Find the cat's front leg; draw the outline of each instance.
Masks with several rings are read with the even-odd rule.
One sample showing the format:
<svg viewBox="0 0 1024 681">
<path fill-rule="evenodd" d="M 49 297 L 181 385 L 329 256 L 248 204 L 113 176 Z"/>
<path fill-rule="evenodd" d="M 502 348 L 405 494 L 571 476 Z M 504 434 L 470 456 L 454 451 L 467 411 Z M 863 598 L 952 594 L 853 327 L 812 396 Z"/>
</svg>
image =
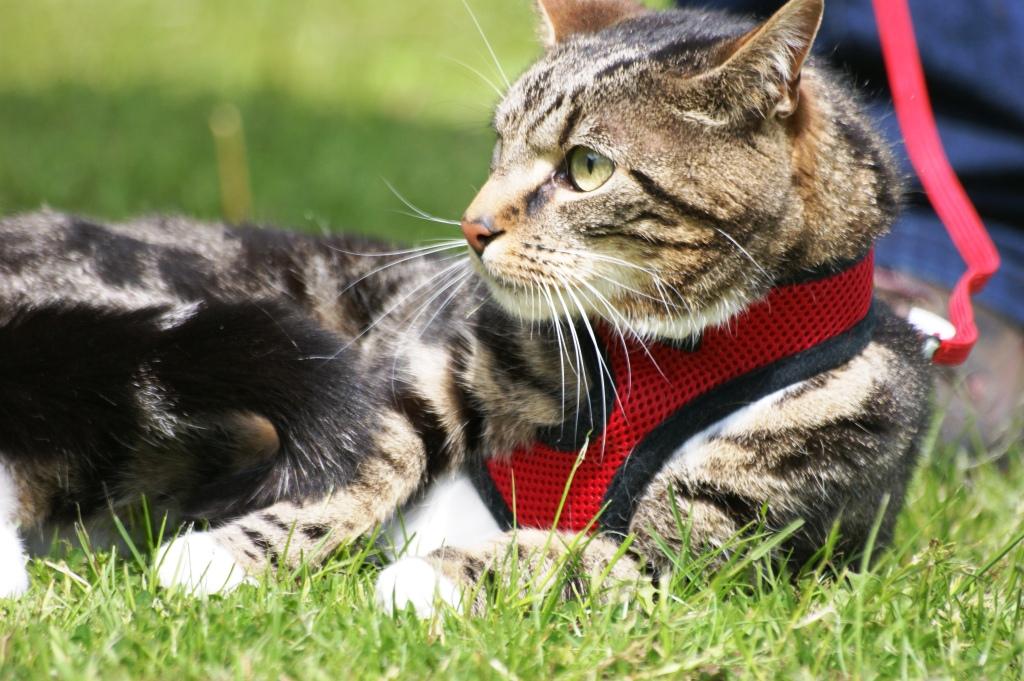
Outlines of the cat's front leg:
<svg viewBox="0 0 1024 681">
<path fill-rule="evenodd" d="M 853 558 L 863 550 L 874 528 L 877 548 L 887 544 L 917 455 L 918 439 L 927 419 L 927 366 L 916 351 L 919 340 L 887 313 L 881 317 L 876 339 L 858 356 L 842 366 L 755 402 L 687 441 L 673 454 L 639 499 L 629 529 L 636 535 L 635 549 L 647 561 L 660 569 L 671 569 L 670 553 L 686 550 L 711 556 L 713 566 L 726 559 L 731 538 L 743 529 L 761 525 L 771 531 L 794 527 L 776 556 L 799 568 L 822 548 L 838 523 L 839 539 L 833 557 Z"/>
<path fill-rule="evenodd" d="M 164 544 L 159 550 L 156 557 L 157 574 L 160 584 L 166 588 L 179 587 L 196 596 L 230 592 L 241 584 L 254 581 L 243 565 L 236 560 L 234 554 L 216 538 L 213 532 L 188 529 L 184 534 Z"/>
<path fill-rule="evenodd" d="M 480 614 L 486 605 L 489 584 L 498 584 L 518 592 L 548 595 L 555 589 L 554 596 L 560 600 L 589 596 L 594 589 L 602 589 L 602 598 L 610 594 L 627 592 L 642 578 L 639 565 L 616 541 L 604 536 L 588 536 L 565 532 L 534 530 L 513 530 L 505 533 L 492 542 L 472 549 L 442 547 L 423 557 L 403 558 L 382 571 L 377 583 L 376 596 L 379 605 L 388 610 L 401 610 L 411 606 L 420 617 L 429 618 L 440 604 L 446 604 L 461 613 Z"/>
<path fill-rule="evenodd" d="M 295 567 L 304 561 L 321 562 L 343 542 L 362 536 L 387 519 L 423 484 L 427 468 L 427 454 L 423 441 L 408 419 L 397 411 L 383 410 L 374 442 L 367 444 L 369 451 L 348 482 L 323 497 L 294 501 L 281 501 L 263 509 L 246 514 L 205 532 L 190 532 L 173 540 L 158 551 L 158 572 L 161 584 L 166 587 L 178 586 L 196 594 L 229 591 L 270 567 Z"/>
</svg>

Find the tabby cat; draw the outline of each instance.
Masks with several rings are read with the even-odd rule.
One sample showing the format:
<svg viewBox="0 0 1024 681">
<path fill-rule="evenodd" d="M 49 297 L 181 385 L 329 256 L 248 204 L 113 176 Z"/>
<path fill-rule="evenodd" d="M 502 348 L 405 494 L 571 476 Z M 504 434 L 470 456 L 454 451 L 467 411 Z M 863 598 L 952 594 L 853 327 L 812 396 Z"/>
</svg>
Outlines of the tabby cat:
<svg viewBox="0 0 1024 681">
<path fill-rule="evenodd" d="M 0 220 L 0 595 L 17 595 L 27 589 L 25 537 L 39 528 L 94 517 L 141 496 L 184 521 L 206 521 L 166 542 L 156 557 L 161 582 L 202 593 L 231 589 L 269 567 L 327 558 L 337 546 L 380 527 L 407 550 L 378 577 L 379 602 L 430 614 L 440 599 L 465 612 L 480 611 L 495 578 L 526 580 L 558 565 L 560 598 L 587 589 L 594 574 L 623 584 L 671 568 L 671 551 L 713 552 L 752 524 L 776 529 L 803 522 L 779 547 L 779 559 L 808 560 L 838 525 L 841 551 L 855 555 L 880 516 L 879 543 L 889 540 L 927 416 L 929 372 L 919 335 L 879 303 L 870 304 L 870 247 L 895 219 L 901 184 L 889 152 L 839 78 L 809 55 L 823 10 L 822 0 L 791 0 L 764 24 L 702 9 L 651 11 L 631 0 L 539 0 L 547 51 L 505 94 L 492 121 L 498 138 L 488 179 L 462 218 L 466 242 L 403 252 L 369 241 L 157 218 L 107 225 L 48 211 Z M 724 349 L 754 307 L 768 320 L 779 305 L 772 292 L 852 271 L 868 272 L 867 310 L 811 364 L 784 359 L 693 399 L 645 455 L 619 447 L 620 474 L 631 480 L 612 516 L 558 516 L 544 526 L 516 528 L 515 496 L 500 495 L 509 456 L 565 456 L 598 464 L 611 455 L 611 418 L 640 393 L 655 401 L 689 386 L 656 364 L 698 360 L 712 335 Z M 795 334 L 828 316 L 813 304 L 792 317 Z M 774 338 L 748 333 L 743 357 L 774 344 Z M 536 491 L 523 476 L 518 493 L 524 500 Z"/>
</svg>

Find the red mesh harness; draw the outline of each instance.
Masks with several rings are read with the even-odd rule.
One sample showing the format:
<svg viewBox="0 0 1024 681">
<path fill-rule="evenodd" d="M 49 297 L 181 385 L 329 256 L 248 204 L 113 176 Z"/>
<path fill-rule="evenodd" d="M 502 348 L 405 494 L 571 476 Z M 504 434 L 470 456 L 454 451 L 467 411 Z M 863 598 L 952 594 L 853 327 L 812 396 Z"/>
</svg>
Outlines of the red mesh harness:
<svg viewBox="0 0 1024 681">
<path fill-rule="evenodd" d="M 604 387 L 609 399 L 591 399 L 595 426 L 568 443 L 540 437 L 532 446 L 483 462 L 476 474 L 477 485 L 498 521 L 505 525 L 578 531 L 598 528 L 625 534 L 637 500 L 662 465 L 686 440 L 731 413 L 771 393 L 845 363 L 867 346 L 872 330 L 873 258 L 870 252 L 860 260 L 837 271 L 819 273 L 801 281 L 775 286 L 766 298 L 719 327 L 706 330 L 698 343 L 684 347 L 657 342 L 645 348 L 636 341 L 622 341 L 607 329 L 598 328 L 598 339 L 616 388 Z M 574 431 L 571 420 L 562 430 Z"/>
<path fill-rule="evenodd" d="M 868 344 L 873 326 L 871 310 L 873 261 L 870 254 L 840 271 L 775 287 L 766 299 L 719 328 L 707 330 L 695 350 L 657 343 L 647 351 L 637 343 L 616 344 L 607 330 L 598 329 L 619 398 L 613 403 L 601 400 L 606 421 L 590 429 L 589 440 L 576 438 L 570 445 L 539 436 L 537 442 L 508 456 L 482 461 L 475 475 L 477 486 L 498 521 L 504 524 L 577 531 L 597 528 L 626 534 L 636 501 L 666 460 L 689 438 L 738 409 L 776 391 L 845 363 Z M 906 0 L 873 0 L 894 104 L 910 158 L 931 201 L 968 266 L 950 298 L 950 315 L 956 334 L 940 340 L 933 361 L 957 365 L 965 360 L 977 338 L 970 299 L 997 269 L 1000 259 L 974 208 L 947 161 L 932 114 Z"/>
</svg>

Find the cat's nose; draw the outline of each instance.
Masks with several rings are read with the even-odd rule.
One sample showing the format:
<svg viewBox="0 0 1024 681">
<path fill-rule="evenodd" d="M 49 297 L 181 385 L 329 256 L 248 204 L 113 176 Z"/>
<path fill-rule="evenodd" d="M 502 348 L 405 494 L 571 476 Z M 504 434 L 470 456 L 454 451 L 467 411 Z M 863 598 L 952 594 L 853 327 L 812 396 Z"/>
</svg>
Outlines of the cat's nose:
<svg viewBox="0 0 1024 681">
<path fill-rule="evenodd" d="M 504 233 L 503 230 L 494 228 L 493 218 L 486 216 L 482 218 L 471 220 L 464 218 L 461 223 L 461 227 L 464 235 L 471 248 L 479 255 L 482 255 L 488 243 L 498 236 Z"/>
</svg>

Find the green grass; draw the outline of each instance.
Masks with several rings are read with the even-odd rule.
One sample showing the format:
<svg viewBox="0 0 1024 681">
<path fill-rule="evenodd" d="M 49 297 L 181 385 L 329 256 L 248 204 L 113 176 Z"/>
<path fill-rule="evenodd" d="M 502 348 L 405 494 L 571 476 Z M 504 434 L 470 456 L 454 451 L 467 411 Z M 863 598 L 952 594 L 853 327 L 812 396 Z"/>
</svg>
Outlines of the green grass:
<svg viewBox="0 0 1024 681">
<path fill-rule="evenodd" d="M 472 68 L 497 85 L 502 81 L 461 0 L 386 4 L 373 0 L 209 1 L 147 2 L 140 0 L 0 0 L 0 213 L 32 209 L 44 204 L 112 219 L 142 212 L 177 212 L 209 218 L 221 216 L 216 161 L 208 117 L 220 103 L 234 104 L 242 113 L 251 172 L 255 219 L 314 229 L 329 226 L 411 240 L 439 234 L 438 227 L 397 214 L 403 207 L 381 180 L 385 178 L 416 203 L 446 217 L 459 216 L 485 177 L 493 139 L 487 123 L 497 95 Z M 511 77 L 539 53 L 527 0 L 475 0 L 471 4 Z"/>
<path fill-rule="evenodd" d="M 220 218 L 221 208 L 210 116 L 220 104 L 236 105 L 242 115 L 252 182 L 254 220 L 319 231 L 325 228 L 365 232 L 405 241 L 449 235 L 452 229 L 402 216 L 403 206 L 385 185 L 385 178 L 413 202 L 438 215 L 457 219 L 485 179 L 494 139 L 488 124 L 502 79 L 462 0 L 386 3 L 375 0 L 56 0 L 0 0 L 0 215 L 48 205 L 108 219 L 143 213 L 182 213 L 207 218 Z M 510 79 L 540 53 L 529 0 L 467 0 Z"/>
<path fill-rule="evenodd" d="M 700 576 L 684 556 L 679 574 L 654 592 L 615 608 L 580 602 L 554 607 L 543 599 L 498 593 L 484 617 L 421 623 L 406 615 L 386 618 L 371 606 L 375 553 L 369 548 L 349 547 L 322 568 L 265 578 L 259 587 L 202 602 L 157 589 L 150 576 L 150 541 L 132 553 L 76 549 L 32 562 L 33 589 L 22 602 L 0 604 L 0 679 L 332 679 L 395 677 L 506 678 L 1021 678 L 1024 673 L 1024 548 L 1014 542 L 1024 530 L 1024 472 L 1018 447 L 1001 464 L 975 461 L 942 444 L 930 446 L 901 518 L 896 543 L 869 572 L 818 580 L 812 574 L 792 583 L 755 557 L 762 545 L 754 543 L 718 579 Z M 408 240 L 444 234 L 444 228 L 407 218 L 380 178 L 386 178 L 417 204 L 444 217 L 457 217 L 484 178 L 492 139 L 485 123 L 496 93 L 455 59 L 501 82 L 460 0 L 384 3 L 373 0 L 240 1 L 216 0 L 0 0 L 0 214 L 51 205 L 108 219 L 146 212 L 180 212 L 215 219 L 222 212 L 209 115 L 225 102 L 242 112 L 254 198 L 252 218 L 306 229 L 347 228 Z M 519 72 L 537 52 L 527 0 L 470 0 L 508 73 Z"/>
<path fill-rule="evenodd" d="M 160 590 L 150 575 L 150 553 L 73 550 L 64 556 L 32 563 L 33 590 L 21 603 L 0 604 L 0 677 L 79 679 L 317 679 L 445 676 L 449 678 L 758 678 L 763 679 L 882 678 L 1017 679 L 1024 669 L 1024 551 L 1024 473 L 1019 450 L 1012 452 L 1007 466 L 974 462 L 947 449 L 931 449 L 911 490 L 893 550 L 884 553 L 870 571 L 827 578 L 812 572 L 792 582 L 758 557 L 765 544 L 750 541 L 724 571 L 713 577 L 699 574 L 683 555 L 679 575 L 613 608 L 583 601 L 555 607 L 539 594 L 495 593 L 485 615 L 467 619 L 447 614 L 432 622 L 418 622 L 409 613 L 385 616 L 371 604 L 376 554 L 372 547 L 348 547 L 322 568 L 264 577 L 260 585 L 203 601 Z"/>
</svg>

